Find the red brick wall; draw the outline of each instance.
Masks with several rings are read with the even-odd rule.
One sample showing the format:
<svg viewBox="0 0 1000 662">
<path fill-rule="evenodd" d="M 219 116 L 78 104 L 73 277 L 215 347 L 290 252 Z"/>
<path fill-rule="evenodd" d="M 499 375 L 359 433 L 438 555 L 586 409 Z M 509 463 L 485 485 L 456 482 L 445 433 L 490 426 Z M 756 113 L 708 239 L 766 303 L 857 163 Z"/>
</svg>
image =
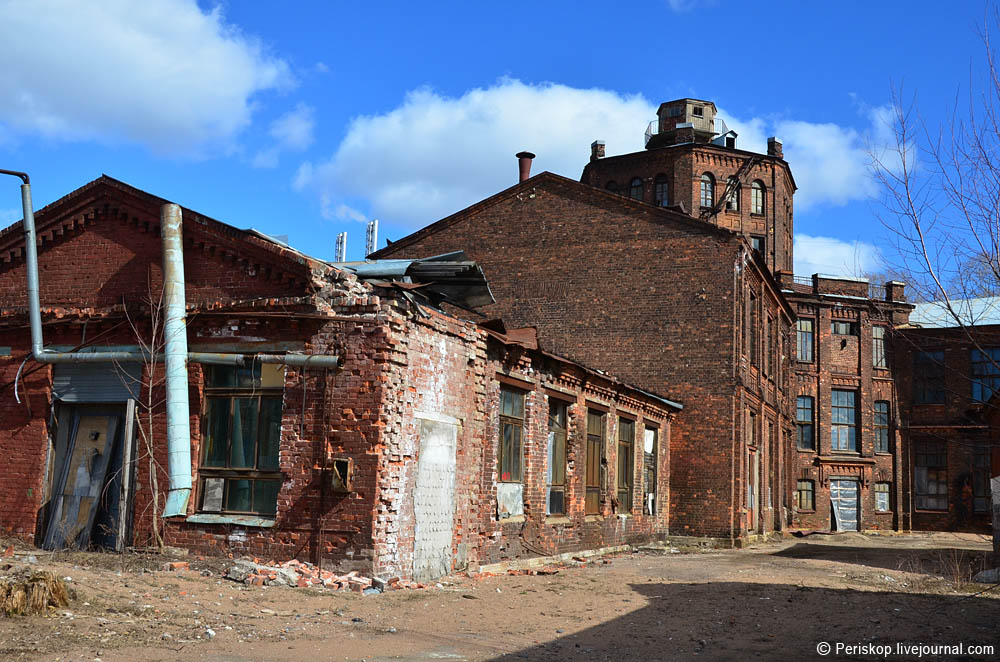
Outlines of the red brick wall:
<svg viewBox="0 0 1000 662">
<path fill-rule="evenodd" d="M 386 257 L 418 257 L 464 249 L 484 270 L 498 303 L 483 312 L 503 318 L 509 326 L 536 325 L 544 348 L 607 371 L 627 381 L 683 401 L 685 409 L 672 432 L 672 529 L 674 533 L 729 537 L 736 526 L 735 506 L 741 468 L 733 465 L 739 439 L 733 431 L 740 414 L 734 366 L 736 327 L 736 267 L 742 263 L 742 244 L 732 236 L 690 227 L 689 222 L 668 220 L 668 213 L 620 202 L 617 198 L 546 175 L 532 180 L 493 203 L 456 216 L 445 229 L 408 239 L 381 252 Z M 757 266 L 750 260 L 747 268 L 754 272 Z"/>
</svg>

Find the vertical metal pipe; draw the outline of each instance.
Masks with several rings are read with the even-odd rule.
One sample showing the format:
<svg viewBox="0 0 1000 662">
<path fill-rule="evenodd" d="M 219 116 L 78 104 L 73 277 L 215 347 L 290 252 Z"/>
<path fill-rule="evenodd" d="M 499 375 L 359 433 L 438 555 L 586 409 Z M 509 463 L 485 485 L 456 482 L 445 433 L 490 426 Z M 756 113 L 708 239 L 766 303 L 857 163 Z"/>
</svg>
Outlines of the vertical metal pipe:
<svg viewBox="0 0 1000 662">
<path fill-rule="evenodd" d="M 39 280 L 37 262 L 37 244 L 30 187 L 27 182 L 21 185 L 26 257 L 28 306 L 32 354 L 37 361 L 43 351 L 42 331 L 40 313 Z"/>
<path fill-rule="evenodd" d="M 169 487 L 163 517 L 185 515 L 192 485 L 187 358 L 187 340 L 185 310 L 185 292 L 181 208 L 175 204 L 165 204 L 161 209 L 161 233 L 163 252 L 164 299 L 165 303 L 164 342 Z"/>
</svg>

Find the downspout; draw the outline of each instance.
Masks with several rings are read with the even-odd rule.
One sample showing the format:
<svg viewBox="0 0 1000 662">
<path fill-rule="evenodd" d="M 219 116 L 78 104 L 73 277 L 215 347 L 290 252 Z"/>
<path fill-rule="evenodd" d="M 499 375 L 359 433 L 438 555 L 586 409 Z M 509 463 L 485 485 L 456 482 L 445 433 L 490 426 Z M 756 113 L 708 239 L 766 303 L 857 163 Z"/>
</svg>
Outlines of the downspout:
<svg viewBox="0 0 1000 662">
<path fill-rule="evenodd" d="M 56 352 L 44 349 L 40 308 L 37 242 L 28 173 L 0 169 L 0 174 L 16 176 L 23 180 L 21 186 L 25 243 L 28 306 L 32 359 L 43 364 L 76 363 L 99 363 L 167 361 L 167 431 L 170 483 L 164 517 L 185 515 L 192 484 L 191 473 L 188 386 L 186 362 L 209 364 L 243 365 L 251 361 L 305 368 L 340 368 L 340 357 L 331 355 L 273 354 L 248 355 L 227 353 L 187 352 L 183 263 L 182 222 L 180 207 L 174 204 L 165 204 L 161 209 L 161 234 L 163 239 L 164 292 L 167 303 L 165 330 L 166 352 L 154 356 L 141 352 L 120 351 L 100 352 Z"/>
<path fill-rule="evenodd" d="M 161 226 L 164 300 L 165 304 L 164 331 L 164 349 L 166 404 L 166 426 L 169 486 L 163 517 L 185 515 L 192 486 L 190 440 L 190 411 L 188 395 L 187 342 L 181 208 L 175 204 L 165 204 L 161 209 Z"/>
</svg>

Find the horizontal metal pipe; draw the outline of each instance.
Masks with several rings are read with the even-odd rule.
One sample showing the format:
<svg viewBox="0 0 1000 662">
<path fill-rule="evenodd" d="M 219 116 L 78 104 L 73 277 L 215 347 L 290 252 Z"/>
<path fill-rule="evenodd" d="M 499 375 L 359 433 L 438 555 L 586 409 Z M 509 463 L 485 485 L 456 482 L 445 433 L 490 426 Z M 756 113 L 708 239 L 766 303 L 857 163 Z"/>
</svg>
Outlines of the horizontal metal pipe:
<svg viewBox="0 0 1000 662">
<path fill-rule="evenodd" d="M 336 355 L 268 354 L 244 354 L 197 352 L 188 352 L 188 363 L 243 366 L 255 362 L 273 364 L 280 364 L 298 367 L 337 368 L 340 364 L 340 357 Z M 148 353 L 127 351 L 89 352 L 53 352 L 46 350 L 41 354 L 44 358 L 43 363 L 143 363 L 151 361 L 164 362 L 164 353 L 158 353 L 152 358 Z"/>
</svg>

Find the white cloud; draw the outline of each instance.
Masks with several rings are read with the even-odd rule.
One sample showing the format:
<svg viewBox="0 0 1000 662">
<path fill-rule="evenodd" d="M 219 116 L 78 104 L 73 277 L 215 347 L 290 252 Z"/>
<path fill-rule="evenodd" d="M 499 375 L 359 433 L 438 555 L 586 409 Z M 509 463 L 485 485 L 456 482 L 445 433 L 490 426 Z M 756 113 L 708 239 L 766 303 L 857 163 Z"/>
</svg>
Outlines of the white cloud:
<svg viewBox="0 0 1000 662">
<path fill-rule="evenodd" d="M 811 275 L 817 273 L 845 276 L 861 276 L 878 270 L 881 260 L 880 253 L 874 245 L 860 241 L 850 242 L 831 237 L 812 236 L 803 234 L 796 234 L 794 238 L 794 273 L 802 275 Z"/>
<path fill-rule="evenodd" d="M 30 2 L 3 2 L 0 38 L 5 53 L 18 55 L 0 69 L 0 123 L 16 133 L 35 134 L 58 140 L 129 141 L 145 145 L 160 153 L 195 156 L 231 148 L 234 138 L 250 123 L 256 93 L 290 86 L 293 82 L 286 62 L 267 54 L 257 41 L 226 21 L 219 7 L 204 13 L 193 0 L 105 0 L 99 3 L 76 0 L 34 0 Z"/>
<path fill-rule="evenodd" d="M 312 144 L 315 125 L 315 110 L 307 104 L 301 103 L 294 109 L 284 114 L 270 124 L 269 134 L 276 144 L 257 152 L 252 161 L 253 167 L 266 168 L 277 167 L 280 153 L 287 151 L 303 151 Z"/>
<path fill-rule="evenodd" d="M 307 162 L 299 169 L 294 182 L 297 189 L 313 191 L 322 199 L 324 214 L 335 219 L 340 204 L 367 205 L 370 215 L 413 227 L 431 222 L 517 183 L 516 151 L 529 150 L 537 154 L 532 172 L 548 170 L 576 179 L 589 158 L 591 140 L 605 139 L 609 155 L 643 149 L 643 129 L 655 116 L 655 106 L 640 95 L 624 95 L 600 89 L 578 89 L 556 84 L 527 84 L 515 79 L 502 79 L 491 87 L 474 89 L 457 98 L 445 97 L 425 87 L 409 93 L 400 107 L 381 115 L 356 117 L 349 125 L 346 136 L 329 160 L 315 164 Z"/>
<path fill-rule="evenodd" d="M 677 13 L 684 13 L 699 7 L 710 7 L 716 5 L 716 0 L 666 0 L 667 6 L 673 11 Z"/>
</svg>

